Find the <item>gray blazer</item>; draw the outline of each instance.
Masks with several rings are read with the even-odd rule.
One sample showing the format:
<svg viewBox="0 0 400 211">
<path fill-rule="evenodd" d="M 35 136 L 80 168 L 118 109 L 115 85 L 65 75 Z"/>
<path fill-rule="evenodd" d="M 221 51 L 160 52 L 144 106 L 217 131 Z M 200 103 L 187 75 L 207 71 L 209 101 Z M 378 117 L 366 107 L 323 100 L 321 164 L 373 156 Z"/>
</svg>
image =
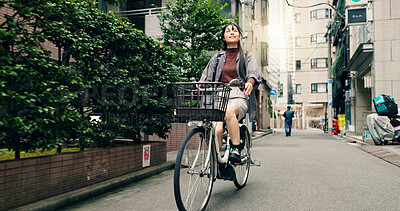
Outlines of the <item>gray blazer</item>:
<svg viewBox="0 0 400 211">
<path fill-rule="evenodd" d="M 257 104 L 256 100 L 255 91 L 258 87 L 258 86 L 261 81 L 261 75 L 259 67 L 256 60 L 254 56 L 251 52 L 246 52 L 245 55 L 246 60 L 245 64 L 246 70 L 246 75 L 245 82 L 251 77 L 255 79 L 255 83 L 252 91 L 247 101 L 250 119 L 253 122 L 257 120 Z M 225 64 L 226 58 L 226 52 L 224 51 L 216 54 L 211 58 L 208 64 L 203 72 L 199 82 L 211 82 L 212 80 L 215 69 L 216 69 L 216 74 L 215 81 L 219 81 L 220 77 L 221 77 L 222 69 Z M 236 67 L 237 73 L 239 76 L 239 66 L 240 54 L 237 55 L 236 62 Z M 217 65 L 217 57 L 220 53 L 220 59 Z"/>
</svg>

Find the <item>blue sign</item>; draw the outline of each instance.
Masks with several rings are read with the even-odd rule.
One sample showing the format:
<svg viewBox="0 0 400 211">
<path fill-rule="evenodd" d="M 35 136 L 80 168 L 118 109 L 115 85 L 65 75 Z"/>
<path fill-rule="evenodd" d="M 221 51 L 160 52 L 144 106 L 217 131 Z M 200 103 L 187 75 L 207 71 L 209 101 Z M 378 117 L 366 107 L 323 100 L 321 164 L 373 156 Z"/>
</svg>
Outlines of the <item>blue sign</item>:
<svg viewBox="0 0 400 211">
<path fill-rule="evenodd" d="M 270 92 L 271 95 L 276 95 L 276 90 L 272 89 Z"/>
<path fill-rule="evenodd" d="M 364 131 L 364 135 L 365 139 L 371 139 L 370 131 Z"/>
<path fill-rule="evenodd" d="M 329 78 L 328 83 L 332 83 L 332 79 L 330 79 Z"/>
</svg>

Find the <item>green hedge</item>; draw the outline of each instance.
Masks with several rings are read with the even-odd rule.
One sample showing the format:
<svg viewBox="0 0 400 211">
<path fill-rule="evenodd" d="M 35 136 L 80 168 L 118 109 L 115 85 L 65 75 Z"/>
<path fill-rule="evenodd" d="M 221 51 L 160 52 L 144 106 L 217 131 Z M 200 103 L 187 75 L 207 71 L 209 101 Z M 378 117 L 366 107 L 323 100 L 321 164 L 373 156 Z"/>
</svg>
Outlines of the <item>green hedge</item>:
<svg viewBox="0 0 400 211">
<path fill-rule="evenodd" d="M 332 75 L 335 76 L 337 74 L 341 67 L 342 68 L 344 64 L 344 45 L 342 45 L 336 58 L 333 64 L 332 65 Z"/>
</svg>

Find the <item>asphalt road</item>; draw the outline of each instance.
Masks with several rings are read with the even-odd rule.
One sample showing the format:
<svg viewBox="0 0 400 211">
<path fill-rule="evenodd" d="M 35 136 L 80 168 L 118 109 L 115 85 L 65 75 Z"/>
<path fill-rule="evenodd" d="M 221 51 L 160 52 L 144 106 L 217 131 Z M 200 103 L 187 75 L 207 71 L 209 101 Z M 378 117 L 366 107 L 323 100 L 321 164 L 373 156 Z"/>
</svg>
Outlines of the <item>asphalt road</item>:
<svg viewBox="0 0 400 211">
<path fill-rule="evenodd" d="M 232 182 L 220 180 L 215 181 L 213 192 L 207 210 L 400 210 L 400 168 L 371 155 L 357 148 L 353 145 L 343 142 L 325 134 L 319 130 L 294 130 L 291 137 L 285 137 L 281 131 L 253 141 L 252 157 L 261 161 L 261 167 L 251 167 L 250 176 L 246 187 L 238 191 Z M 113 211 L 134 210 L 176 210 L 173 191 L 173 171 L 169 170 L 163 173 L 129 186 L 80 203 L 64 210 L 109 210 Z"/>
</svg>

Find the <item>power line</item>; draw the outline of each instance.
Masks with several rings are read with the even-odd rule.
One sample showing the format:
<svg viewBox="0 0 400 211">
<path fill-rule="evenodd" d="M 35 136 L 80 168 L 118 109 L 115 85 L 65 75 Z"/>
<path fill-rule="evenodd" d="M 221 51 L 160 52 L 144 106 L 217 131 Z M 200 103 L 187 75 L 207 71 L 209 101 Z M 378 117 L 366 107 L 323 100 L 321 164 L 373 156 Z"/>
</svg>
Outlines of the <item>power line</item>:
<svg viewBox="0 0 400 211">
<path fill-rule="evenodd" d="M 303 66 L 309 59 L 313 54 L 317 48 L 318 48 L 321 43 L 318 43 L 317 45 L 313 50 L 305 61 L 301 64 L 301 69 Z"/>
</svg>

